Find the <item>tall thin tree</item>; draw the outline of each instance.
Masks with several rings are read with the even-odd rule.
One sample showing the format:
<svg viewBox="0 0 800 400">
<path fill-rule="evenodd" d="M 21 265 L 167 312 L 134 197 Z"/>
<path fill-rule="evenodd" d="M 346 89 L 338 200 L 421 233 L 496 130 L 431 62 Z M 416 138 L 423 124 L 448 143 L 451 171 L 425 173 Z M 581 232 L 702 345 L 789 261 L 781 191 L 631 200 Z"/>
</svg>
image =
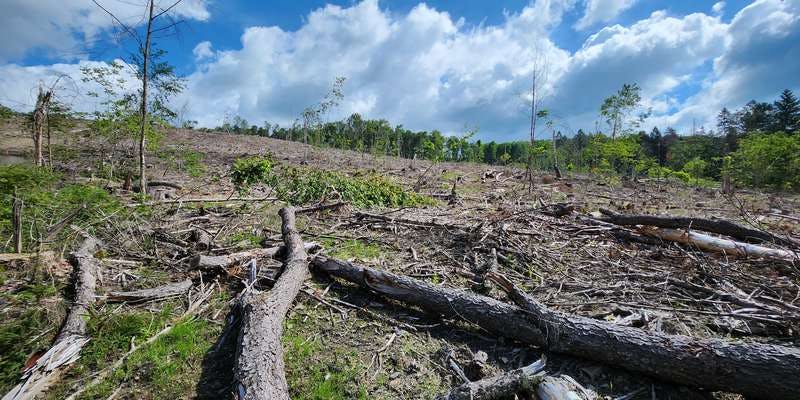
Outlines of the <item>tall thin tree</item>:
<svg viewBox="0 0 800 400">
<path fill-rule="evenodd" d="M 167 7 L 156 11 L 155 0 L 148 0 L 146 6 L 148 15 L 145 26 L 144 41 L 136 31 L 124 23 L 96 0 L 92 0 L 97 6 L 110 15 L 126 34 L 136 41 L 139 47 L 138 52 L 141 56 L 141 70 L 137 72 L 141 82 L 140 113 L 138 147 L 140 193 L 147 194 L 146 162 L 145 158 L 148 117 L 149 112 L 148 107 L 149 83 L 152 52 L 151 46 L 154 33 L 176 27 L 182 20 L 175 21 L 171 19 L 167 25 L 158 27 L 156 23 L 160 18 L 167 16 L 170 11 L 183 1 L 177 0 Z M 161 66 L 168 74 L 172 73 L 172 69 Z M 158 105 L 163 108 L 163 104 Z"/>
</svg>

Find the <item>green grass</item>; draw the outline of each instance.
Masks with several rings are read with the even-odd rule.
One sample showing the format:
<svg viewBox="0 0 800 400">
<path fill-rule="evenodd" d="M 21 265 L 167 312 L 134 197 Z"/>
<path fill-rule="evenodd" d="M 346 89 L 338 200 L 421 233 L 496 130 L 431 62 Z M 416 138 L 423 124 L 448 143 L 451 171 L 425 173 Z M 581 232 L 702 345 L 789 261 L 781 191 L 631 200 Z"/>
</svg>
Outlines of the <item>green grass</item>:
<svg viewBox="0 0 800 400">
<path fill-rule="evenodd" d="M 132 398 L 146 398 L 167 399 L 192 397 L 201 373 L 204 355 L 209 351 L 220 331 L 219 327 L 204 320 L 198 319 L 180 321 L 168 332 L 150 344 L 141 344 L 165 327 L 171 314 L 169 306 L 159 313 L 136 312 L 111 316 L 101 322 L 90 323 L 92 339 L 84 350 L 77 364 L 69 373 L 72 378 L 85 377 L 113 363 L 129 350 L 132 341 L 140 346 L 120 367 L 98 384 L 88 389 L 81 395 L 80 399 L 104 399 L 119 387 L 123 387 L 126 395 Z M 70 390 L 70 385 L 66 382 L 48 392 L 48 398 L 63 398 Z"/>
<path fill-rule="evenodd" d="M 284 344 L 287 370 L 287 379 L 290 390 L 290 394 L 293 399 L 316 400 L 336 400 L 365 399 L 369 398 L 365 389 L 358 384 L 358 377 L 362 374 L 364 367 L 359 361 L 357 353 L 334 346 L 325 346 L 313 337 L 308 338 L 301 334 L 299 330 L 307 328 L 300 325 L 306 324 L 301 320 L 287 320 L 285 330 L 282 340 Z"/>
<path fill-rule="evenodd" d="M 58 287 L 44 281 L 34 281 L 23 285 L 13 292 L 6 292 L 0 293 L 0 303 L 4 303 L 2 317 L 4 321 L 0 326 L 0 392 L 4 393 L 11 389 L 18 381 L 25 362 L 33 352 L 46 349 L 55 334 L 57 329 L 53 326 L 60 316 L 60 307 L 54 307 L 54 303 L 49 301 L 58 294 Z M 12 271 L 7 271 L 0 265 L 0 275 L 4 281 L 12 275 Z"/>
<path fill-rule="evenodd" d="M 327 253 L 332 257 L 342 259 L 356 259 L 365 260 L 378 258 L 384 251 L 380 246 L 360 240 L 352 239 L 341 241 L 329 238 L 322 239 L 322 246 L 330 251 Z"/>
</svg>

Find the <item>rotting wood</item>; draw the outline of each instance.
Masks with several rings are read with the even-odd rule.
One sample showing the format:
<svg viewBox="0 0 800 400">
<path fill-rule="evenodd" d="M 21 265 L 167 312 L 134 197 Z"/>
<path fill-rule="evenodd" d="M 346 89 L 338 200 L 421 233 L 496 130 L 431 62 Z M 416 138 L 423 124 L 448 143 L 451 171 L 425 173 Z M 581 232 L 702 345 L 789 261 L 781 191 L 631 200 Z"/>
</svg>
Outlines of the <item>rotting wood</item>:
<svg viewBox="0 0 800 400">
<path fill-rule="evenodd" d="M 599 209 L 601 213 L 606 216 L 608 222 L 624 226 L 647 225 L 663 228 L 680 229 L 691 229 L 720 234 L 751 243 L 774 243 L 789 246 L 800 247 L 800 242 L 792 239 L 782 237 L 760 230 L 748 228 L 730 221 L 719 219 L 714 219 L 687 217 L 620 214 L 606 209 Z"/>
<path fill-rule="evenodd" d="M 525 343 L 533 344 L 554 352 L 590 359 L 686 386 L 740 393 L 759 399 L 774 399 L 799 398 L 800 392 L 800 349 L 767 344 L 734 342 L 716 339 L 696 339 L 686 336 L 647 332 L 637 328 L 619 326 L 603 321 L 555 312 L 536 302 L 510 284 L 503 286 L 514 299 L 526 305 L 525 309 L 490 298 L 463 291 L 434 286 L 421 281 L 329 258 L 319 256 L 314 258 L 313 265 L 319 270 L 377 292 L 385 297 L 420 307 L 426 311 L 473 323 L 491 332 Z M 500 275 L 490 274 L 494 281 L 505 282 L 495 278 Z"/>
<path fill-rule="evenodd" d="M 179 296 L 185 294 L 193 285 L 192 281 L 188 279 L 183 281 L 168 284 L 153 288 L 124 292 L 110 292 L 107 297 L 108 301 L 141 302 L 151 301 Z"/>
<path fill-rule="evenodd" d="M 78 359 L 80 352 L 89 339 L 86 335 L 86 316 L 95 299 L 96 282 L 99 272 L 99 261 L 93 257 L 100 245 L 93 237 L 87 237 L 79 248 L 70 257 L 75 269 L 75 297 L 65 320 L 50 349 L 35 362 L 35 364 L 25 370 L 20 383 L 4 396 L 2 400 L 22 400 L 33 399 L 43 392 L 58 379 L 65 368 Z"/>
<path fill-rule="evenodd" d="M 641 226 L 638 231 L 646 235 L 664 240 L 695 246 L 703 250 L 727 255 L 737 257 L 757 257 L 774 260 L 789 261 L 797 261 L 799 257 L 790 251 L 772 248 L 720 238 L 688 230 L 681 230 L 665 228 L 659 228 L 648 226 Z"/>
<path fill-rule="evenodd" d="M 236 396 L 240 400 L 278 400 L 289 399 L 288 387 L 285 376 L 284 352 L 281 342 L 283 330 L 283 320 L 304 282 L 311 275 L 308 266 L 308 259 L 303 242 L 295 226 L 295 210 L 289 207 L 279 210 L 282 221 L 282 234 L 287 251 L 284 270 L 270 291 L 262 292 L 251 286 L 256 282 L 251 282 L 239 298 L 239 304 L 241 312 L 241 322 L 239 334 L 234 375 Z"/>
</svg>

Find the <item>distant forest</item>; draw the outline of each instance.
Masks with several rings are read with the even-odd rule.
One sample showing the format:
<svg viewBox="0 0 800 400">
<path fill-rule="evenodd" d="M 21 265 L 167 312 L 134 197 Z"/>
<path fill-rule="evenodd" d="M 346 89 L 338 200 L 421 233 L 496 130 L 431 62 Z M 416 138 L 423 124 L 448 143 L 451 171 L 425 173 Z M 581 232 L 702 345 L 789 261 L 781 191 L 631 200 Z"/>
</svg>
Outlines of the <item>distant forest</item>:
<svg viewBox="0 0 800 400">
<path fill-rule="evenodd" d="M 702 127 L 692 135 L 679 135 L 671 127 L 626 132 L 613 139 L 602 132 L 590 133 L 580 130 L 570 138 L 547 123 L 537 134 L 542 140 L 503 142 L 473 140 L 474 131 L 460 136 L 446 136 L 438 131 L 411 131 L 400 125 L 392 126 L 388 121 L 364 119 L 357 113 L 341 121 L 313 124 L 300 121 L 286 128 L 266 122 L 263 126 L 251 125 L 239 116 L 217 128 L 200 130 L 264 136 L 379 155 L 391 155 L 410 159 L 417 158 L 438 161 L 487 163 L 493 165 L 527 164 L 530 158 L 537 169 L 600 173 L 615 176 L 646 176 L 656 178 L 676 178 L 688 183 L 704 185 L 727 179 L 738 185 L 787 190 L 800 190 L 800 102 L 788 88 L 772 103 L 752 101 L 733 113 L 724 107 L 718 114 L 716 130 L 707 131 Z"/>
</svg>

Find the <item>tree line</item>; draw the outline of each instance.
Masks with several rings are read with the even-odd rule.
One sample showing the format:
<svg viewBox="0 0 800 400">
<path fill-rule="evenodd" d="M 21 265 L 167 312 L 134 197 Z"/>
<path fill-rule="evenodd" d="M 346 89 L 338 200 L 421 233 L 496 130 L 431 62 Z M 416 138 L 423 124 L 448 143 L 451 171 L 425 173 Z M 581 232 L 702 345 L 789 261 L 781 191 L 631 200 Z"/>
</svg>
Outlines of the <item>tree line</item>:
<svg viewBox="0 0 800 400">
<path fill-rule="evenodd" d="M 310 124 L 299 120 L 287 127 L 276 124 L 250 125 L 244 118 L 236 117 L 215 128 L 201 130 L 263 136 L 367 153 L 378 156 L 395 156 L 409 159 L 420 158 L 435 161 L 484 163 L 494 165 L 523 165 L 532 160 L 535 168 L 542 170 L 558 168 L 576 172 L 591 172 L 627 176 L 645 176 L 663 178 L 675 178 L 691 183 L 708 183 L 728 177 L 740 185 L 794 190 L 800 188 L 800 103 L 791 90 L 784 90 L 773 103 L 751 101 L 733 113 L 724 107 L 718 114 L 716 131 L 701 127 L 690 135 L 680 135 L 671 127 L 660 129 L 656 126 L 649 132 L 633 129 L 623 130 L 620 114 L 625 113 L 625 108 L 633 105 L 625 96 L 638 96 L 638 87 L 626 84 L 617 95 L 619 99 L 606 100 L 601 108 L 601 115 L 608 115 L 610 135 L 604 132 L 588 133 L 581 129 L 570 138 L 554 127 L 546 112 L 539 112 L 551 137 L 530 142 L 525 140 L 506 142 L 473 140 L 477 129 L 466 129 L 462 135 L 447 136 L 438 131 L 413 131 L 381 119 L 366 119 L 357 113 L 339 121 Z M 646 116 L 641 114 L 628 126 L 637 128 Z M 624 105 L 616 111 L 609 111 L 616 103 Z"/>
</svg>

